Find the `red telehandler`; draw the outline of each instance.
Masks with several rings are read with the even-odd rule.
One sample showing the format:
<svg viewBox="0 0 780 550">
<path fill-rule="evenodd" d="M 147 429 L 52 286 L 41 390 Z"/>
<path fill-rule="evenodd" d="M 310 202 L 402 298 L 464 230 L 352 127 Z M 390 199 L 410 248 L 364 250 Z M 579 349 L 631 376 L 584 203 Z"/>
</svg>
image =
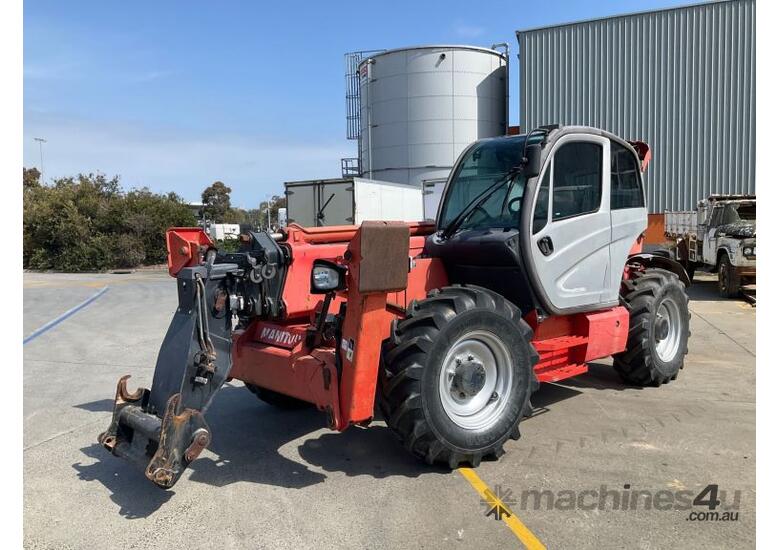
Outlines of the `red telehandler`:
<svg viewBox="0 0 780 550">
<path fill-rule="evenodd" d="M 658 386 L 676 378 L 688 349 L 689 316 L 685 286 L 691 282 L 682 266 L 670 258 L 640 253 L 647 221 L 642 174 L 651 156 L 646 143 L 626 141 L 600 129 L 551 125 L 538 128 L 528 134 L 479 140 L 464 150 L 448 180 L 435 223 L 368 222 L 355 226 L 307 228 L 292 225 L 278 235 L 262 232 L 243 234 L 238 253 L 218 252 L 206 234 L 196 228 L 172 228 L 167 234 L 170 274 L 177 278 L 178 306 L 159 353 L 151 388 L 128 393 L 125 376 L 119 380 L 111 425 L 98 439 L 110 452 L 140 463 L 151 482 L 169 489 L 212 439 L 203 413 L 226 379 L 239 379 L 261 399 L 282 408 L 312 404 L 325 413 L 329 428 L 341 431 L 354 424 L 367 425 L 378 410 L 409 452 L 430 463 L 477 466 L 483 458 L 498 459 L 508 438 L 519 439 L 519 422 L 530 413 L 530 399 L 540 382 L 553 382 L 587 372 L 587 362 L 612 356 L 614 368 L 629 385 Z"/>
</svg>

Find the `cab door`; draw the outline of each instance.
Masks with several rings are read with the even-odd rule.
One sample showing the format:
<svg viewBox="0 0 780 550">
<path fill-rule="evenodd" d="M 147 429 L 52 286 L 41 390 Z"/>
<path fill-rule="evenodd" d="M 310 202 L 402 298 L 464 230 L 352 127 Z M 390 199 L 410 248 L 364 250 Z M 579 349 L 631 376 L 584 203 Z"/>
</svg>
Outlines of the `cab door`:
<svg viewBox="0 0 780 550">
<path fill-rule="evenodd" d="M 531 255 L 539 283 L 549 303 L 558 310 L 595 309 L 607 302 L 609 280 L 611 229 L 609 203 L 610 163 L 610 143 L 606 137 L 586 134 L 571 134 L 558 139 L 540 175 L 531 229 Z"/>
<path fill-rule="evenodd" d="M 706 264 L 715 265 L 717 257 L 717 248 L 718 240 L 716 236 L 718 227 L 723 223 L 723 216 L 724 210 L 723 205 L 717 205 L 712 209 L 708 222 L 707 220 L 705 239 L 703 243 L 703 257 Z"/>
<path fill-rule="evenodd" d="M 608 285 L 603 301 L 617 301 L 627 258 L 638 238 L 647 228 L 647 213 L 640 169 L 635 153 L 617 141 L 610 141 L 610 209 L 612 232 L 610 251 L 610 271 Z"/>
</svg>

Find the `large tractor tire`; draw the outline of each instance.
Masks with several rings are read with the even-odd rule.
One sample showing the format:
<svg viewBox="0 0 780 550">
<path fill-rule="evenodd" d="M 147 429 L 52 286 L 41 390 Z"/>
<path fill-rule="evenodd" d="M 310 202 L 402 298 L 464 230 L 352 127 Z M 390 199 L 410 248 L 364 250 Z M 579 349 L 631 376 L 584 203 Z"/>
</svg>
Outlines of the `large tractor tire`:
<svg viewBox="0 0 780 550">
<path fill-rule="evenodd" d="M 246 388 L 261 400 L 277 408 L 285 410 L 295 410 L 307 408 L 312 406 L 312 404 L 302 400 L 264 388 L 253 384 L 245 383 Z"/>
<path fill-rule="evenodd" d="M 688 351 L 690 314 L 688 308 L 688 299 L 684 285 L 674 273 L 660 269 L 649 269 L 622 283 L 621 294 L 630 314 L 628 339 L 626 351 L 613 357 L 613 366 L 626 383 L 642 386 L 659 386 L 677 378 L 679 371 L 684 367 L 684 357 Z"/>
<path fill-rule="evenodd" d="M 734 298 L 739 296 L 741 284 L 741 277 L 737 275 L 736 270 L 732 265 L 727 254 L 723 252 L 718 260 L 718 287 L 720 296 L 724 298 Z"/>
<path fill-rule="evenodd" d="M 380 377 L 380 405 L 388 425 L 410 452 L 430 464 L 439 463 L 455 468 L 464 463 L 476 467 L 484 457 L 497 458 L 504 453 L 503 446 L 508 438 L 520 439 L 519 423 L 523 416 L 530 414 L 530 396 L 538 387 L 533 368 L 539 357 L 530 342 L 532 331 L 523 319 L 519 309 L 496 293 L 477 286 L 450 286 L 428 294 L 428 298 L 410 305 L 405 319 L 394 323 L 391 336 L 384 344 Z"/>
</svg>

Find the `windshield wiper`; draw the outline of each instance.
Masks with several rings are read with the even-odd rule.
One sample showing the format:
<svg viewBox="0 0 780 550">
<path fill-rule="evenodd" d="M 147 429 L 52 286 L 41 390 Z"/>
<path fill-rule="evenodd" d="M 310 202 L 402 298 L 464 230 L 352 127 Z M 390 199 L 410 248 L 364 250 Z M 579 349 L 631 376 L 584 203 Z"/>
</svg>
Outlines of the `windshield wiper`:
<svg viewBox="0 0 780 550">
<path fill-rule="evenodd" d="M 440 234 L 441 239 L 446 239 L 453 235 L 466 219 L 477 209 L 498 189 L 505 183 L 521 173 L 522 169 L 520 166 L 515 166 L 506 174 L 481 193 L 474 199 L 445 227 Z"/>
</svg>

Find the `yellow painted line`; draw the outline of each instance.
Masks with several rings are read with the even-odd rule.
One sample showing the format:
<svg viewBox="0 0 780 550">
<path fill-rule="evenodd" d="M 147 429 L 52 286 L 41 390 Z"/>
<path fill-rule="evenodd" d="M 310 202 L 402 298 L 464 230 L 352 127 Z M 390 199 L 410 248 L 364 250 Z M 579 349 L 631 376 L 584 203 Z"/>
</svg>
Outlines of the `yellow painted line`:
<svg viewBox="0 0 780 550">
<path fill-rule="evenodd" d="M 505 515 L 501 518 L 505 523 L 525 546 L 529 550 L 546 550 L 546 546 L 525 526 L 515 513 L 511 511 L 507 505 L 500 500 L 493 492 L 482 480 L 472 468 L 458 468 L 459 473 L 469 482 L 480 496 L 484 498 L 489 498 L 499 504 L 505 509 L 509 511 L 510 515 Z"/>
</svg>

